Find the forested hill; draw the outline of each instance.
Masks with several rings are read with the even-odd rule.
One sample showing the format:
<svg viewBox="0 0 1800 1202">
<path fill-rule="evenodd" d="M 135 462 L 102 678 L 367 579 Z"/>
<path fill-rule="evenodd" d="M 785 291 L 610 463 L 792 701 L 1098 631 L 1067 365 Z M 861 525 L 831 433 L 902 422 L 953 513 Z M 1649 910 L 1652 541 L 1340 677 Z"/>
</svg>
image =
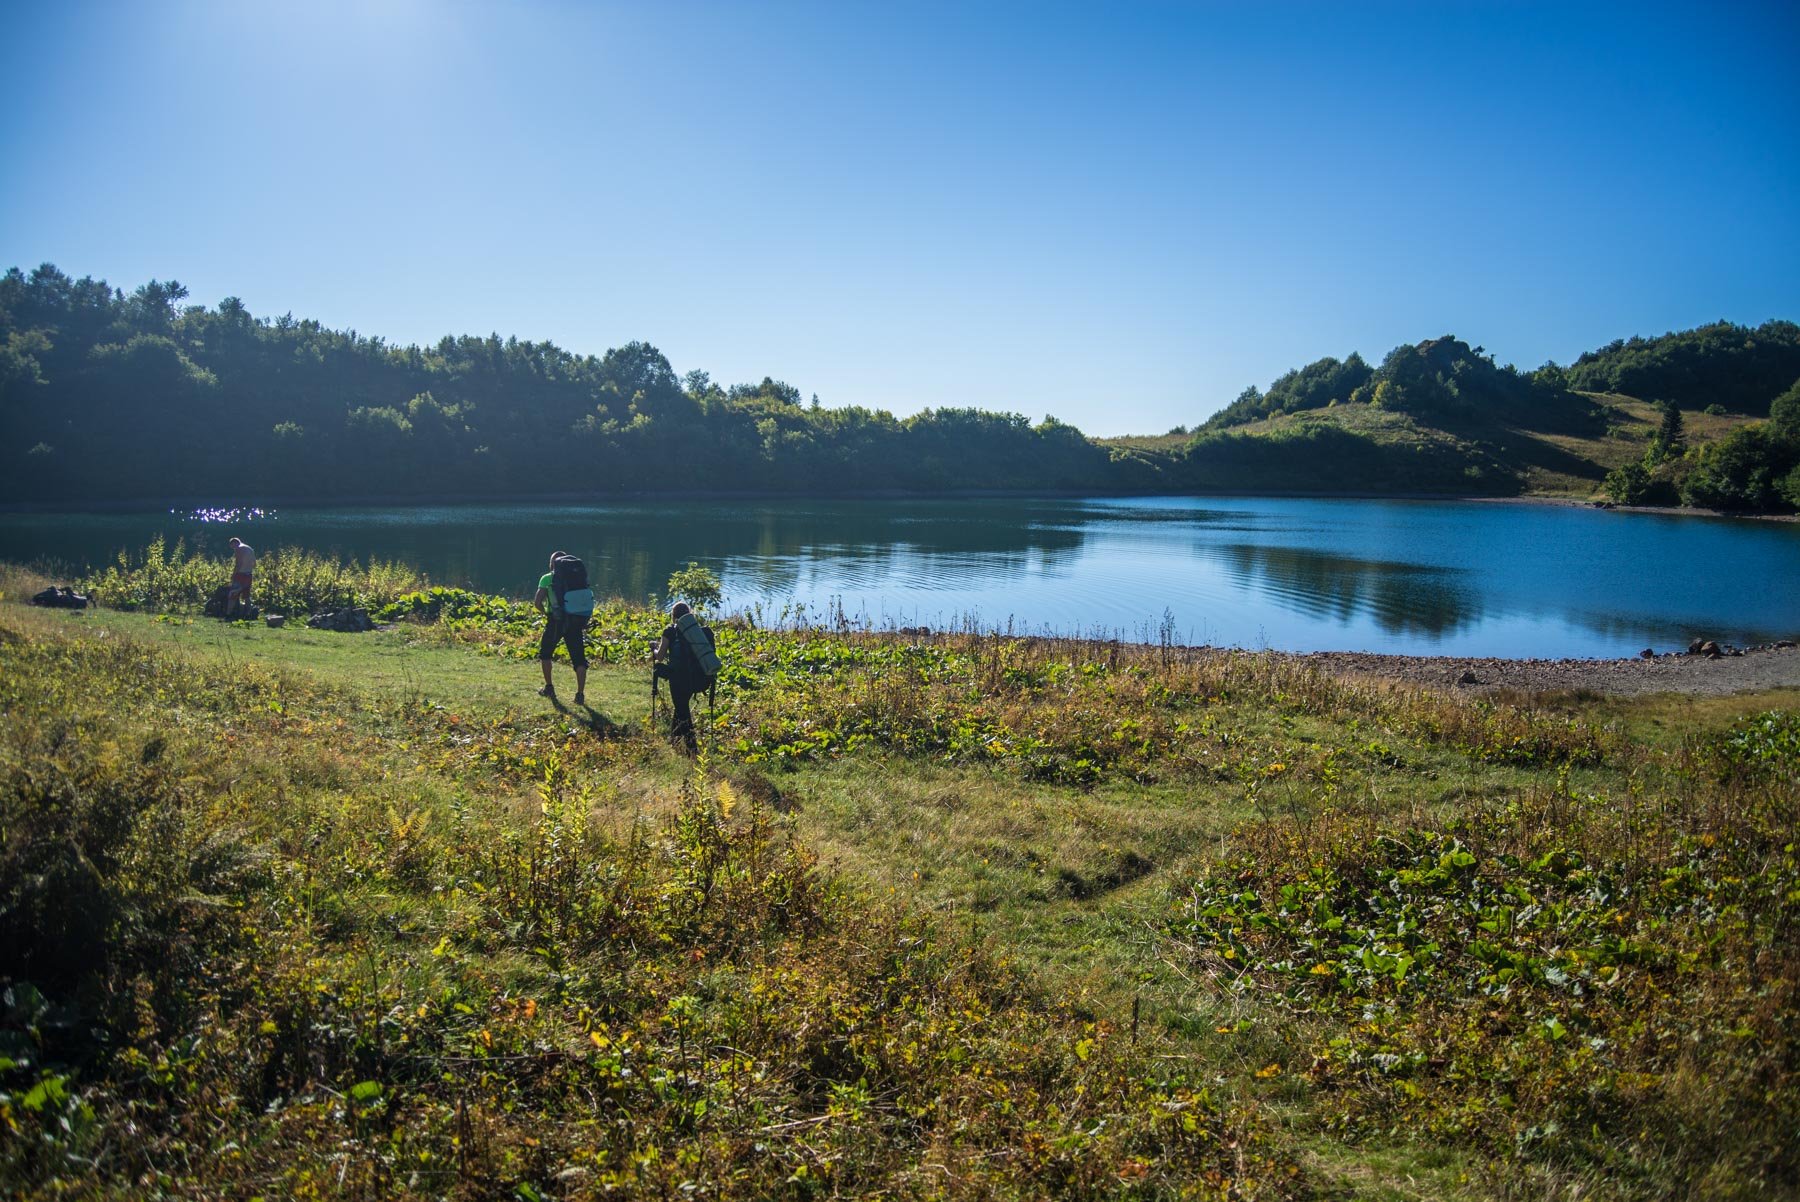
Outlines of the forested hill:
<svg viewBox="0 0 1800 1202">
<path fill-rule="evenodd" d="M 1410 448 L 1423 465 L 1462 461 L 1470 492 L 1490 487 L 1571 496 L 1605 495 L 1620 503 L 1694 506 L 1742 511 L 1786 511 L 1800 508 L 1800 325 L 1772 320 L 1754 328 L 1722 322 L 1653 339 L 1632 338 L 1583 355 L 1567 370 L 1551 363 L 1528 373 L 1497 365 L 1485 351 L 1448 336 L 1394 349 L 1377 368 L 1355 355 L 1320 360 L 1280 376 L 1266 391 L 1251 387 L 1178 445 L 1183 464 L 1235 461 L 1248 441 L 1306 443 L 1358 434 L 1397 463 Z M 1122 440 L 1148 453 L 1159 449 L 1143 440 Z"/>
<path fill-rule="evenodd" d="M 1067 425 L 969 409 L 940 409 L 904 419 L 858 406 L 828 409 L 804 405 L 797 390 L 775 379 L 724 389 L 698 371 L 679 379 L 656 348 L 636 341 L 597 357 L 516 338 L 447 337 L 432 347 L 402 346 L 290 317 L 256 319 L 233 297 L 212 308 L 185 306 L 180 284 L 152 281 L 128 295 L 91 279 L 74 280 L 47 266 L 0 278 L 0 499 L 215 497 L 488 496 L 671 490 L 1087 489 L 1108 487 L 1110 454 Z"/>
<path fill-rule="evenodd" d="M 1637 337 L 1615 341 L 1599 350 L 1581 355 L 1565 375 L 1570 387 L 1597 392 L 1616 393 L 1698 409 L 1717 404 L 1726 410 L 1768 416 L 1772 400 L 1800 380 L 1800 325 L 1786 321 L 1771 321 L 1754 328 L 1722 322 L 1650 339 Z"/>
<path fill-rule="evenodd" d="M 1514 493 L 1552 481 L 1561 491 L 1592 492 L 1613 463 L 1576 445 L 1628 427 L 1619 412 L 1575 391 L 1629 368 L 1633 385 L 1661 397 L 1640 361 L 1677 365 L 1689 404 L 1718 354 L 1729 353 L 1738 387 L 1727 403 L 1766 414 L 1770 398 L 1745 398 L 1788 369 L 1796 326 L 1708 327 L 1706 346 L 1693 354 L 1658 351 L 1670 339 L 1617 344 L 1569 368 L 1520 373 L 1452 337 L 1396 348 L 1377 368 L 1356 357 L 1323 360 L 1244 394 L 1193 435 L 1095 441 L 1063 422 L 967 408 L 930 409 L 908 418 L 857 406 L 826 408 L 775 378 L 723 388 L 699 370 L 680 377 L 655 347 L 637 341 L 595 357 L 516 338 L 447 337 L 432 347 L 404 346 L 290 317 L 256 318 L 234 297 L 213 308 L 189 304 L 182 285 L 154 280 L 130 293 L 47 266 L 0 276 L 0 503 L 194 499 L 224 503 L 365 497 L 481 497 L 709 490 L 806 492 L 947 491 Z"/>
</svg>

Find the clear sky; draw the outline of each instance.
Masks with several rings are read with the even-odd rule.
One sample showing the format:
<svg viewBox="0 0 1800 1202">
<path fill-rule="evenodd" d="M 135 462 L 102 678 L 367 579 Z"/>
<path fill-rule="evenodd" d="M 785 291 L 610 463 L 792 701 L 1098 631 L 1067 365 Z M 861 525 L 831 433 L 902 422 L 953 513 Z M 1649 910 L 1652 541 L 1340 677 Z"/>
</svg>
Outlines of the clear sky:
<svg viewBox="0 0 1800 1202">
<path fill-rule="evenodd" d="M 817 3 L 93 3 L 48 1 L 0 7 L 6 119 L 0 126 L 0 267 L 47 262 L 127 288 L 174 277 L 208 306 L 235 294 L 262 317 L 288 312 L 403 343 L 493 331 L 594 353 L 636 338 L 726 384 L 774 375 L 831 405 L 859 403 L 905 412 L 958 404 L 1058 416 L 1096 434 L 1157 431 L 1199 420 L 1242 390 L 1311 360 L 1453 333 L 1527 368 L 1623 337 L 1727 320 L 1800 319 L 1800 6 L 1793 3 L 1043 4 Z"/>
</svg>

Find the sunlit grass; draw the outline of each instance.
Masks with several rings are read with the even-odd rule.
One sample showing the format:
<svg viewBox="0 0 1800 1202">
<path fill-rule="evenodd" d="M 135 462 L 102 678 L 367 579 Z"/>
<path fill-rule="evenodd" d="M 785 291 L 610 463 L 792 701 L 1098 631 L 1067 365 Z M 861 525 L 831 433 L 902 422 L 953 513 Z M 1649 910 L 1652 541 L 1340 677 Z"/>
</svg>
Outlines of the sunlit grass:
<svg viewBox="0 0 1800 1202">
<path fill-rule="evenodd" d="M 492 1196 L 658 1194 L 687 1186 L 724 1196 L 856 1194 L 1283 1197 L 1750 1196 L 1792 1186 L 1797 1168 L 1779 1133 L 1793 1116 L 1795 743 L 1789 697 L 1613 700 L 1574 694 L 1479 701 L 1329 678 L 1274 656 L 962 634 L 921 637 L 717 624 L 728 668 L 697 766 L 651 732 L 642 655 L 660 615 L 610 604 L 592 627 L 591 716 L 536 699 L 535 617 L 513 602 L 424 589 L 391 601 L 394 628 L 357 636 L 137 613 L 0 610 L 8 909 L 28 945 L 2 1098 L 10 1176 L 131 1195 L 146 1172 L 164 1192 Z M 27 857 L 80 845 L 91 874 Z M 94 1045 L 55 1015 L 77 1012 L 107 1039 Z"/>
</svg>

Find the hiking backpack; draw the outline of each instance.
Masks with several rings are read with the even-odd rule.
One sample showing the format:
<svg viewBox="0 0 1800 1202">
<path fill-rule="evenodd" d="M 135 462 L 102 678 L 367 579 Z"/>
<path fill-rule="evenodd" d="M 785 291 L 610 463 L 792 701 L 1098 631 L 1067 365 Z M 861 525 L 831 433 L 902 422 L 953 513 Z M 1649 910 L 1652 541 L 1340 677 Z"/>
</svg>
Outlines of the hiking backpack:
<svg viewBox="0 0 1800 1202">
<path fill-rule="evenodd" d="M 681 636 L 682 648 L 703 679 L 703 687 L 711 687 L 723 664 L 716 653 L 710 631 L 691 612 L 676 619 L 675 625 Z"/>
<path fill-rule="evenodd" d="M 552 587 L 558 609 L 565 614 L 584 615 L 593 613 L 594 599 L 585 565 L 578 557 L 565 554 L 558 557 L 552 565 Z"/>
</svg>

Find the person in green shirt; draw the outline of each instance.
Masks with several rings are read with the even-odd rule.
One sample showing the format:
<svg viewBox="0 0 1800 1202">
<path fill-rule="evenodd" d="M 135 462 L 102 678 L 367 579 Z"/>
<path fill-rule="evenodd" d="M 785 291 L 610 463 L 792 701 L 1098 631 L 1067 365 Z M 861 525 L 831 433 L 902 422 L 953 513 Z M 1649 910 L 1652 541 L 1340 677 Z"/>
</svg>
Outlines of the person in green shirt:
<svg viewBox="0 0 1800 1202">
<path fill-rule="evenodd" d="M 541 577 L 533 601 L 534 605 L 546 618 L 546 625 L 540 641 L 539 656 L 544 682 L 540 695 L 555 700 L 552 678 L 552 660 L 557 643 L 561 640 L 567 648 L 576 679 L 575 705 L 585 705 L 585 680 L 588 663 L 584 648 L 584 634 L 594 606 L 594 597 L 591 589 L 585 586 L 585 567 L 581 572 L 582 588 L 564 588 L 560 594 L 555 584 L 556 566 L 559 560 L 571 558 L 559 550 L 550 557 L 551 570 Z"/>
</svg>

